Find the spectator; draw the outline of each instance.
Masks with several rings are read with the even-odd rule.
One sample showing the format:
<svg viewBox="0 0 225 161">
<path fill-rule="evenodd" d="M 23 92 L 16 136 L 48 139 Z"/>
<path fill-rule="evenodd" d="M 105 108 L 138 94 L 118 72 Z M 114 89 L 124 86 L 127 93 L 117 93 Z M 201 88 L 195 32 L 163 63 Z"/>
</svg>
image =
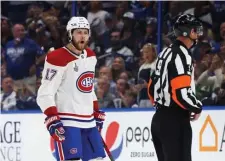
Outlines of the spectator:
<svg viewBox="0 0 225 161">
<path fill-rule="evenodd" d="M 37 103 L 36 101 L 37 93 L 37 92 L 41 84 L 41 78 L 37 78 L 36 85 L 36 93 L 34 94 L 33 94 L 28 90 L 25 88 L 23 90 L 20 94 L 17 95 L 17 108 L 21 110 L 29 110 L 40 109 L 40 108 Z"/>
<path fill-rule="evenodd" d="M 136 87 L 138 90 L 139 91 L 138 98 L 139 107 L 152 107 L 152 105 L 149 100 L 147 92 L 147 83 L 149 80 L 152 74 L 155 70 L 157 55 L 155 46 L 153 44 L 147 43 L 149 44 L 145 44 L 141 50 L 143 57 L 144 63 L 140 66 L 138 74 L 138 83 L 136 86 Z"/>
<path fill-rule="evenodd" d="M 118 79 L 116 82 L 116 96 L 115 94 L 116 98 L 123 98 L 127 89 L 128 91 L 130 89 L 129 84 L 125 81 L 127 80 L 122 79 Z"/>
<path fill-rule="evenodd" d="M 41 13 L 40 16 L 41 20 L 44 24 L 43 27 L 46 26 L 46 27 L 50 33 L 51 37 L 51 39 L 54 43 L 54 47 L 57 48 L 61 47 L 62 45 L 62 40 L 60 36 L 62 36 L 59 29 L 61 28 L 60 25 L 59 17 L 60 11 L 54 7 L 51 7 L 50 9 L 46 11 Z"/>
<path fill-rule="evenodd" d="M 129 85 L 134 85 L 135 83 L 135 78 L 132 77 L 131 72 L 125 71 L 124 71 L 120 73 L 119 78 L 119 79 L 123 79 L 127 81 L 125 82 L 128 82 Z"/>
<path fill-rule="evenodd" d="M 225 16 L 221 16 L 224 15 L 225 15 L 225 5 L 224 1 L 210 1 L 210 3 L 211 3 L 213 7 L 212 6 L 213 10 L 212 14 L 213 26 L 213 30 L 212 30 L 214 35 L 214 39 L 217 41 L 219 41 L 219 35 L 218 31 L 220 28 L 220 24 L 224 22 L 225 22 Z"/>
<path fill-rule="evenodd" d="M 134 13 L 130 12 L 125 12 L 123 16 L 123 23 L 124 23 L 123 27 L 121 31 L 120 39 L 122 43 L 122 46 L 126 46 L 127 47 L 133 51 L 136 51 L 138 46 L 136 45 L 139 41 L 142 35 L 140 31 L 137 28 L 137 20 L 135 20 L 135 16 Z"/>
<path fill-rule="evenodd" d="M 199 76 L 210 67 L 211 62 L 213 55 L 207 54 L 206 55 L 205 54 L 201 60 L 199 60 L 195 61 L 194 68 L 195 69 L 194 72 L 195 77 L 194 77 L 196 82 L 197 79 L 198 81 Z M 202 51 L 204 50 L 199 50 Z M 199 54 L 201 54 L 200 52 Z"/>
<path fill-rule="evenodd" d="M 107 17 L 110 14 L 106 11 L 102 10 L 102 3 L 98 1 L 91 1 L 90 4 L 90 10 L 87 15 L 87 18 L 89 22 L 92 29 L 92 32 L 94 32 L 96 36 L 96 40 L 101 47 L 102 45 L 104 49 L 108 48 L 109 44 L 109 34 L 107 26 L 105 21 Z"/>
<path fill-rule="evenodd" d="M 2 79 L 2 84 L 1 101 L 1 111 L 17 110 L 16 109 L 16 93 L 13 89 L 13 79 L 9 76 L 7 76 Z"/>
<path fill-rule="evenodd" d="M 155 44 L 156 46 L 157 42 L 157 19 L 155 18 L 149 18 L 146 22 L 146 31 L 144 36 L 142 40 L 139 44 L 139 48 L 140 47 L 139 49 L 143 46 L 147 43 Z"/>
<path fill-rule="evenodd" d="M 197 95 L 199 99 L 202 99 L 206 97 L 211 97 L 211 95 L 216 88 L 221 87 L 221 85 L 223 81 L 224 75 L 222 74 L 223 70 L 223 62 L 220 58 L 219 56 L 215 55 L 213 58 L 212 62 L 208 70 L 207 70 L 201 74 L 196 82 Z"/>
<path fill-rule="evenodd" d="M 28 18 L 26 20 L 26 24 L 28 28 L 27 30 L 28 30 L 29 37 L 37 42 L 39 46 L 43 49 L 46 54 L 48 50 L 52 47 L 57 47 L 55 43 L 53 43 L 51 39 L 51 35 L 49 31 L 46 29 L 48 28 L 44 22 L 41 17 L 43 10 L 43 9 L 40 5 L 34 4 L 35 5 L 30 5 L 28 10 L 27 13 Z"/>
<path fill-rule="evenodd" d="M 224 62 L 222 71 L 223 77 L 222 83 L 220 89 L 217 94 L 216 103 L 215 104 L 219 106 L 224 106 L 225 104 L 225 60 Z"/>
<path fill-rule="evenodd" d="M 11 27 L 9 19 L 6 17 L 2 16 L 1 19 L 1 46 L 4 48 L 7 42 L 13 39 L 12 34 L 10 28 L 11 30 Z"/>
<path fill-rule="evenodd" d="M 7 73 L 11 76 L 14 81 L 15 88 L 18 89 L 22 89 L 23 84 L 24 84 L 26 88 L 30 90 L 33 93 L 35 93 L 35 86 L 36 78 L 35 73 L 36 65 L 37 65 L 41 64 L 44 60 L 45 56 L 43 51 L 41 49 L 33 40 L 26 38 L 25 37 L 25 29 L 23 25 L 21 24 L 15 24 L 13 27 L 13 32 L 14 40 L 10 41 L 6 44 L 6 51 L 5 58 L 7 70 Z"/>
<path fill-rule="evenodd" d="M 175 21 L 177 17 L 177 16 L 181 14 L 180 11 L 181 2 L 175 1 L 168 1 L 166 7 L 168 7 L 168 10 L 165 15 L 164 18 L 163 30 L 167 33 L 173 32 L 173 23 L 175 23 Z"/>
<path fill-rule="evenodd" d="M 225 61 L 225 22 L 223 22 L 222 24 L 221 22 L 220 29 L 220 33 L 221 41 L 219 47 L 219 54 Z"/>
<path fill-rule="evenodd" d="M 198 18 L 206 25 L 211 28 L 212 28 L 213 23 L 212 18 L 213 7 L 209 1 L 195 1 L 194 4 L 195 4 L 194 8 L 191 8 L 183 12 L 185 13 L 182 14 L 191 14 Z"/>
<path fill-rule="evenodd" d="M 106 66 L 102 66 L 102 68 L 101 66 L 98 73 L 99 77 L 100 78 L 106 76 L 108 79 L 110 83 L 110 85 L 109 89 L 110 93 L 115 94 L 116 86 L 115 80 L 114 82 L 112 78 L 112 73 L 111 68 Z"/>
<path fill-rule="evenodd" d="M 131 90 L 127 90 L 125 93 L 124 97 L 122 99 L 122 103 L 123 101 L 122 107 L 130 108 L 134 108 L 138 107 L 137 100 L 136 101 L 137 95 L 137 94 Z"/>
<path fill-rule="evenodd" d="M 225 43 L 225 22 L 222 22 L 220 26 L 220 36 L 221 38 L 223 43 Z"/>
<path fill-rule="evenodd" d="M 215 53 L 211 53 L 211 47 L 209 43 L 207 42 L 199 42 L 193 50 L 192 52 L 194 60 L 196 65 L 198 66 L 201 61 L 202 61 L 203 57 L 207 54 L 213 55 Z"/>
<path fill-rule="evenodd" d="M 115 81 L 118 79 L 121 72 L 125 71 L 125 65 L 124 61 L 122 57 L 116 57 L 113 62 L 111 70 L 112 72 L 112 79 Z"/>
<path fill-rule="evenodd" d="M 119 30 L 113 30 L 111 34 L 111 47 L 106 50 L 105 54 L 101 56 L 98 58 L 100 62 L 99 63 L 103 65 L 105 65 L 111 67 L 114 59 L 115 57 L 119 57 L 118 56 L 123 58 L 125 62 L 127 68 L 130 68 L 130 66 L 133 62 L 133 57 L 134 55 L 132 51 L 128 47 L 124 46 L 123 45 L 120 39 L 121 34 Z"/>
<path fill-rule="evenodd" d="M 106 33 L 107 28 L 105 24 L 105 18 L 108 13 L 108 12 L 105 11 L 100 8 L 102 8 L 101 3 L 102 2 L 96 1 L 91 1 L 90 4 L 90 10 L 87 15 L 87 18 L 89 22 L 91 27 L 93 28 L 95 29 L 93 29 L 95 33 L 99 36 L 104 34 L 105 31 Z"/>
<path fill-rule="evenodd" d="M 12 22 L 12 24 L 21 23 L 23 23 L 25 20 L 26 16 L 26 12 L 30 4 L 32 4 L 32 2 L 30 1 L 10 1 L 8 7 L 7 5 L 8 12 L 8 16 L 9 18 Z"/>
<path fill-rule="evenodd" d="M 3 78 L 7 76 L 6 67 L 6 65 L 5 64 L 1 64 L 1 82 Z"/>
<path fill-rule="evenodd" d="M 129 8 L 129 4 L 128 3 L 130 2 L 124 1 L 123 1 L 119 3 L 118 4 L 116 8 L 115 15 L 115 21 L 114 19 L 115 23 L 114 21 L 115 26 L 114 27 L 120 30 L 122 30 L 122 29 L 124 25 L 123 19 L 122 19 L 125 12 L 127 12 Z"/>
<path fill-rule="evenodd" d="M 123 102 L 125 98 L 125 95 L 126 91 L 130 89 L 129 84 L 125 81 L 127 80 L 122 79 L 118 79 L 116 82 L 116 89 L 115 98 L 113 100 L 113 104 L 109 105 L 116 108 L 120 108 L 125 107 L 124 103 Z"/>
<path fill-rule="evenodd" d="M 216 87 L 210 96 L 206 97 L 205 96 L 202 100 L 203 105 L 213 105 L 224 106 L 225 104 L 225 61 L 223 65 L 222 73 L 221 78 L 222 76 L 222 82 L 220 87 Z"/>
<path fill-rule="evenodd" d="M 107 76 L 101 76 L 98 80 L 97 86 L 96 95 L 98 99 L 99 107 L 102 108 L 107 108 L 111 106 L 112 104 L 112 102 L 115 97 L 109 90 L 110 86 L 110 82 Z"/>
<path fill-rule="evenodd" d="M 225 5 L 224 1 L 210 1 L 214 7 L 213 18 L 214 22 L 218 23 L 219 24 L 220 24 L 225 21 L 225 17 L 220 15 L 225 15 Z"/>
<path fill-rule="evenodd" d="M 155 2 L 153 1 L 135 1 L 131 2 L 131 4 L 132 10 L 131 10 L 135 15 L 136 19 L 142 20 L 149 16 L 153 16 L 154 15 L 153 10 L 153 6 Z"/>
</svg>

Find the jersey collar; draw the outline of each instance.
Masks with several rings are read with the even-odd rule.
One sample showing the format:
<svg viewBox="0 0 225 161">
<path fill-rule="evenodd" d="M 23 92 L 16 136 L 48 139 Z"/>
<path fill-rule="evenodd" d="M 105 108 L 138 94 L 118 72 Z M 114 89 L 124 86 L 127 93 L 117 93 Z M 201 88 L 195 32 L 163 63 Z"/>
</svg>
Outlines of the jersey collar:
<svg viewBox="0 0 225 161">
<path fill-rule="evenodd" d="M 80 55 L 75 53 L 76 52 L 71 51 L 70 49 L 65 46 L 63 48 L 68 51 L 68 52 L 74 56 L 79 59 L 80 58 L 84 59 L 85 58 L 87 57 L 87 53 L 85 49 L 84 49 Z"/>
</svg>

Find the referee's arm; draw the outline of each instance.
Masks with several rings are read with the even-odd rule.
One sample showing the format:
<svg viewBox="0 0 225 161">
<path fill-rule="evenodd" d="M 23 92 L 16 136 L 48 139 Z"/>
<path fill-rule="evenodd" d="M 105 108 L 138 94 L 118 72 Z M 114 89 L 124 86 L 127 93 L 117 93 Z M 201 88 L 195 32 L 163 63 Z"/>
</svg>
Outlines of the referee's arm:
<svg viewBox="0 0 225 161">
<path fill-rule="evenodd" d="M 153 80 L 154 82 L 155 70 L 149 80 L 147 90 L 148 96 L 153 106 L 155 104 L 154 99 L 154 84 Z"/>
<path fill-rule="evenodd" d="M 173 101 L 177 104 L 182 108 L 191 111 L 189 112 L 200 113 L 202 109 L 202 104 L 196 97 L 192 89 L 191 84 L 192 76 L 191 78 L 192 72 L 192 60 L 190 55 L 187 54 L 189 53 L 177 53 L 173 63 L 172 62 L 170 66 L 171 76 L 170 83 L 172 91 L 171 92 Z"/>
</svg>

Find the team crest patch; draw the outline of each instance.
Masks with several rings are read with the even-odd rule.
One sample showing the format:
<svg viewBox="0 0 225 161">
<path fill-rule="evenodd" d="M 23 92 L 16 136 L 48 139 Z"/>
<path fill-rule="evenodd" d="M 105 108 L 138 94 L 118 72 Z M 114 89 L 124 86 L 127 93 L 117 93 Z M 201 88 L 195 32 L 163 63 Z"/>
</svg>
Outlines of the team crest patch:
<svg viewBox="0 0 225 161">
<path fill-rule="evenodd" d="M 71 149 L 70 150 L 71 155 L 72 154 L 76 154 L 77 152 L 77 148 L 73 148 Z"/>
<path fill-rule="evenodd" d="M 94 73 L 94 72 L 89 71 L 84 73 L 83 73 L 79 76 L 77 80 L 76 85 L 79 91 L 83 92 L 84 93 L 88 93 L 92 92 L 93 85 Z"/>
</svg>

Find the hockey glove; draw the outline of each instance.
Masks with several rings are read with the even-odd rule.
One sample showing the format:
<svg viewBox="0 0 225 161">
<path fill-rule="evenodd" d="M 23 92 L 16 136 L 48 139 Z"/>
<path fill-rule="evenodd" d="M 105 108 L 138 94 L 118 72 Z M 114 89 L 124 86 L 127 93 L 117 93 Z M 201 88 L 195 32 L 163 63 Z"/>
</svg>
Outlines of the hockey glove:
<svg viewBox="0 0 225 161">
<path fill-rule="evenodd" d="M 64 137 L 65 130 L 64 130 L 62 122 L 60 120 L 59 116 L 55 115 L 56 116 L 51 116 L 46 118 L 45 121 L 46 126 L 50 134 L 53 138 L 56 142 L 57 141 L 61 142 L 65 140 L 65 135 Z"/>
<path fill-rule="evenodd" d="M 100 111 L 94 111 L 94 117 L 96 121 L 96 126 L 99 131 L 101 131 L 101 130 L 103 127 L 103 123 L 105 119 L 105 113 L 106 112 L 102 111 L 98 110 Z"/>
</svg>

